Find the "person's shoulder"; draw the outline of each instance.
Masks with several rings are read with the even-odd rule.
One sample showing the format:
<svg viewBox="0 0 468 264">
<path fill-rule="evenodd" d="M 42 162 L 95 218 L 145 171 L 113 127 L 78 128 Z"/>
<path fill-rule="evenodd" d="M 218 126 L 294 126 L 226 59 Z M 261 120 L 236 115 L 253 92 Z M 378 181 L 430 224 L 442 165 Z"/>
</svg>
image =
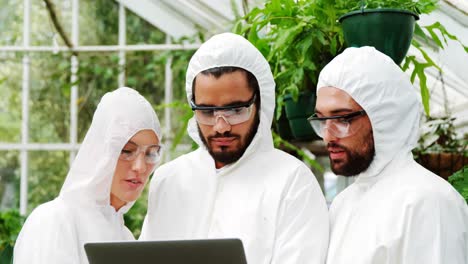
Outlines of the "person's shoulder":
<svg viewBox="0 0 468 264">
<path fill-rule="evenodd" d="M 52 259 L 56 254 L 60 255 L 61 251 L 56 249 L 64 246 L 68 247 L 60 249 L 67 251 L 73 248 L 69 243 L 75 240 L 76 234 L 75 230 L 74 217 L 70 214 L 74 210 L 57 197 L 56 199 L 40 205 L 32 211 L 26 220 L 19 234 L 15 244 L 14 253 L 15 263 L 59 263 Z"/>
<path fill-rule="evenodd" d="M 58 198 L 42 204 L 35 208 L 27 218 L 23 226 L 19 237 L 24 241 L 23 237 L 27 237 L 36 241 L 43 241 L 47 237 L 52 236 L 55 234 L 60 234 L 64 237 L 67 230 L 71 230 L 73 223 L 73 217 L 70 213 L 70 210 L 65 203 Z"/>
<path fill-rule="evenodd" d="M 424 196 L 427 196 L 443 198 L 450 198 L 455 196 L 459 196 L 458 192 L 444 179 L 423 167 L 419 164 L 414 161 L 405 171 L 405 173 L 402 173 L 400 179 L 403 191 L 410 193 L 419 194 L 420 198 L 424 198 Z"/>
<path fill-rule="evenodd" d="M 181 155 L 163 164 L 156 169 L 157 171 L 164 170 L 170 170 L 174 168 L 196 162 L 200 160 L 199 156 L 201 151 L 202 150 L 198 149 Z"/>
<path fill-rule="evenodd" d="M 37 224 L 44 226 L 51 224 L 55 225 L 61 222 L 65 223 L 70 222 L 68 218 L 70 210 L 64 202 L 58 198 L 40 205 L 34 209 L 31 213 L 27 218 L 26 223 L 34 225 Z"/>
<path fill-rule="evenodd" d="M 257 155 L 253 166 L 255 166 L 257 171 L 261 172 L 265 175 L 269 175 L 274 178 L 287 185 L 308 186 L 317 184 L 316 180 L 312 171 L 305 163 L 292 155 L 279 149 L 271 149 L 273 150 Z"/>
<path fill-rule="evenodd" d="M 178 157 L 159 166 L 155 171 L 151 181 L 153 185 L 154 184 L 166 181 L 168 179 L 174 179 L 180 176 L 185 177 L 186 174 L 197 170 L 200 166 L 204 166 L 203 162 L 201 161 L 202 157 L 200 149 L 184 154 Z"/>
<path fill-rule="evenodd" d="M 407 210 L 415 210 L 422 212 L 434 213 L 438 210 L 445 210 L 448 208 L 457 208 L 466 207 L 466 203 L 459 193 L 444 179 L 435 174 L 413 161 L 407 166 L 405 166 L 398 170 L 392 172 L 392 176 L 381 182 L 380 187 L 375 191 L 380 193 L 381 197 L 382 203 L 386 203 L 390 208 L 396 206 L 401 209 L 404 208 Z"/>
<path fill-rule="evenodd" d="M 270 156 L 266 156 L 266 159 L 273 159 L 279 161 L 278 166 L 287 166 L 294 167 L 305 166 L 304 162 L 300 160 L 294 156 L 282 150 L 275 148 L 268 152 Z"/>
</svg>

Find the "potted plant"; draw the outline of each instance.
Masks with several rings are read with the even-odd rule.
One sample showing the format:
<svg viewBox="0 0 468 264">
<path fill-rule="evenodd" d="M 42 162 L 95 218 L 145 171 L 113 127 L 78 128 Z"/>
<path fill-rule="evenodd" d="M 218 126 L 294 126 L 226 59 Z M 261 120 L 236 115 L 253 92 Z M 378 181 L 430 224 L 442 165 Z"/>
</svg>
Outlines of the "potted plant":
<svg viewBox="0 0 468 264">
<path fill-rule="evenodd" d="M 455 118 L 447 116 L 442 117 L 427 117 L 427 120 L 421 128 L 421 136 L 418 143 L 418 147 L 413 151 L 416 161 L 436 174 L 446 179 L 456 171 L 461 169 L 464 165 L 468 164 L 468 138 L 457 135 L 454 123 Z"/>
<path fill-rule="evenodd" d="M 468 47 L 463 45 L 454 35 L 450 34 L 439 21 L 427 26 L 421 26 L 415 23 L 420 14 L 428 14 L 435 10 L 439 0 L 335 0 L 337 10 L 340 15 L 339 19 L 343 27 L 344 35 L 348 46 L 360 46 L 367 45 L 376 47 L 377 49 L 393 58 L 398 65 L 403 61 L 402 70 L 412 69 L 411 78 L 411 82 L 415 82 L 416 76 L 419 80 L 420 90 L 421 97 L 426 115 L 430 115 L 429 101 L 430 97 L 425 71 L 427 68 L 434 67 L 440 71 L 443 71 L 434 62 L 425 50 L 425 45 L 434 44 L 440 49 L 444 49 L 444 44 L 447 45 L 447 39 L 458 41 L 468 53 Z M 421 53 L 423 59 L 417 59 L 416 55 L 405 56 L 408 50 L 410 44 Z M 413 32 L 413 27 L 416 38 L 412 38 Z"/>
<path fill-rule="evenodd" d="M 234 32 L 243 35 L 260 50 L 269 62 L 276 82 L 277 105 L 274 123 L 274 128 L 282 137 L 287 138 L 278 125 L 286 116 L 293 138 L 301 140 L 317 139 L 306 118 L 314 113 L 316 92 L 315 93 L 318 76 L 323 67 L 344 49 L 344 42 L 339 25 L 336 20 L 337 12 L 332 1 L 288 0 L 270 0 L 261 8 L 254 8 L 237 22 L 234 28 Z"/>
<path fill-rule="evenodd" d="M 343 7 L 351 11 L 341 16 L 339 20 L 343 28 L 344 37 L 348 46 L 358 47 L 365 46 L 372 46 L 391 57 L 398 65 L 402 62 L 411 44 L 416 20 L 418 20 L 421 10 L 427 13 L 431 11 L 435 8 L 437 0 L 425 0 L 421 1 L 403 0 L 393 0 L 389 1 L 375 0 L 354 0 L 349 1 L 342 1 Z"/>
<path fill-rule="evenodd" d="M 305 91 L 307 92 L 302 92 L 296 100 L 294 99 L 292 94 L 286 94 L 284 98 L 285 109 L 284 113 L 288 121 L 289 129 L 291 130 L 291 134 L 293 138 L 306 141 L 309 140 L 318 139 L 318 138 L 307 120 L 307 118 L 314 114 L 315 110 L 316 94 L 310 91 Z"/>
</svg>

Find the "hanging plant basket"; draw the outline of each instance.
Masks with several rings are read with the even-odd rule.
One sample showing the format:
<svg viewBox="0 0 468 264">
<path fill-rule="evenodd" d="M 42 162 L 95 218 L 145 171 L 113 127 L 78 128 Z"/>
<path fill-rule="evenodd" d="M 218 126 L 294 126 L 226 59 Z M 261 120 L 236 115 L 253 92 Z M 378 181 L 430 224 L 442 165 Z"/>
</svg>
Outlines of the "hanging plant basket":
<svg viewBox="0 0 468 264">
<path fill-rule="evenodd" d="M 300 93 L 297 101 L 295 101 L 291 95 L 287 95 L 284 97 L 285 109 L 286 116 L 288 120 L 291 133 L 294 139 L 303 140 L 314 140 L 319 138 L 315 133 L 312 128 L 310 124 L 306 119 L 314 113 L 315 109 L 316 98 L 314 93 L 306 93 L 302 92 L 304 93 Z"/>
<path fill-rule="evenodd" d="M 378 50 L 392 58 L 398 65 L 402 62 L 411 44 L 416 20 L 420 17 L 415 13 L 409 11 L 397 9 L 390 9 L 380 8 L 378 9 L 363 9 L 350 12 L 340 17 L 339 21 L 342 25 L 345 41 L 348 47 L 352 47 L 373 46 Z"/>
<path fill-rule="evenodd" d="M 292 134 L 292 133 L 291 129 L 289 125 L 289 121 L 286 115 L 285 109 L 283 108 L 280 118 L 277 120 L 275 126 L 276 126 L 276 130 L 282 139 L 286 140 L 290 140 L 294 138 Z"/>
<path fill-rule="evenodd" d="M 436 174 L 447 180 L 450 175 L 459 170 L 464 166 L 468 164 L 468 156 L 462 153 L 448 153 L 441 152 L 443 153 L 431 153 L 421 154 L 417 157 L 416 161 L 422 165 L 422 166 Z"/>
</svg>

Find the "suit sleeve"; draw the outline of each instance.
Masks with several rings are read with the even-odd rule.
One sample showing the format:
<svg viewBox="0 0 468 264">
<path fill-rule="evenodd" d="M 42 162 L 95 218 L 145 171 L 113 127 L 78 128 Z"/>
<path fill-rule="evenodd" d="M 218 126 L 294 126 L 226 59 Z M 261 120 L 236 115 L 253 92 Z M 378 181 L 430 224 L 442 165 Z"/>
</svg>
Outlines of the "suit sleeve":
<svg viewBox="0 0 468 264">
<path fill-rule="evenodd" d="M 454 264 L 468 264 L 468 208 L 464 202 L 456 196 L 452 195 L 443 195 L 439 193 L 427 192 L 431 195 L 420 195 L 413 199 L 408 207 L 406 230 L 404 239 L 402 245 L 401 263 L 407 264 L 414 263 L 441 264 L 449 263 Z"/>
<path fill-rule="evenodd" d="M 305 165 L 299 167 L 293 180 L 285 194 L 281 203 L 279 212 L 278 225 L 275 242 L 272 264 L 290 264 L 303 263 L 314 264 L 325 263 L 326 255 L 328 247 L 329 235 L 329 219 L 325 199 L 313 173 Z"/>
<path fill-rule="evenodd" d="M 24 224 L 16 242 L 14 249 L 13 264 L 76 264 L 80 263 L 79 250 L 77 241 L 77 237 L 73 228 L 73 219 L 68 219 L 64 214 L 59 214 L 51 208 L 45 207 L 39 207 L 31 213 Z"/>
</svg>

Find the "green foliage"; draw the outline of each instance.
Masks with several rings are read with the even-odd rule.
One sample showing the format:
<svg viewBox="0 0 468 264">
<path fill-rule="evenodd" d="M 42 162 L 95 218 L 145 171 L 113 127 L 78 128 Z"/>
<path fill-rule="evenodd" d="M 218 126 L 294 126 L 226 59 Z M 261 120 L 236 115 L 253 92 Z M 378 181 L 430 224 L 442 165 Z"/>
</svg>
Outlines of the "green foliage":
<svg viewBox="0 0 468 264">
<path fill-rule="evenodd" d="M 306 0 L 292 1 L 268 0 L 263 8 L 255 8 L 235 23 L 233 31 L 246 37 L 263 53 L 270 63 L 277 86 L 277 101 L 276 120 L 281 115 L 284 95 L 290 93 L 296 100 L 300 91 L 314 88 L 319 72 L 333 57 L 345 48 L 341 28 L 337 21 L 340 16 L 363 7 L 368 9 L 381 8 L 388 8 L 408 10 L 420 14 L 427 14 L 435 10 L 438 0 L 369 0 L 365 1 L 357 0 Z M 439 49 L 444 49 L 449 39 L 459 42 L 468 53 L 468 46 L 463 45 L 454 35 L 450 34 L 440 22 L 436 22 L 428 26 L 420 26 L 416 24 L 412 44 L 421 54 L 422 60 L 417 59 L 414 55 L 406 57 L 402 69 L 405 71 L 412 68 L 411 79 L 413 83 L 418 78 L 420 85 L 420 92 L 426 116 L 430 113 L 429 101 L 430 97 L 425 70 L 431 67 L 442 70 L 426 52 L 429 43 L 435 44 Z"/>
<path fill-rule="evenodd" d="M 405 71 L 412 68 L 411 79 L 412 84 L 418 77 L 420 86 L 420 92 L 424 110 L 428 117 L 430 114 L 430 95 L 425 72 L 426 69 L 433 67 L 440 71 L 441 69 L 428 54 L 426 50 L 429 43 L 434 43 L 438 48 L 443 49 L 447 44 L 447 39 L 455 40 L 461 44 L 468 53 L 468 46 L 463 45 L 454 35 L 450 34 L 440 22 L 436 22 L 431 25 L 422 27 L 416 23 L 414 34 L 417 37 L 412 39 L 412 46 L 418 50 L 423 58 L 422 62 L 413 55 L 406 57 L 402 69 Z M 336 0 L 336 5 L 338 10 L 346 10 L 346 12 L 358 10 L 362 8 L 368 9 L 387 8 L 407 10 L 419 14 L 429 14 L 437 8 L 439 0 L 420 0 L 416 1 L 412 0 Z"/>
<path fill-rule="evenodd" d="M 456 172 L 448 178 L 449 183 L 461 194 L 468 204 L 468 165 L 467 165 L 463 167 L 463 168 Z"/>
<path fill-rule="evenodd" d="M 170 108 L 175 111 L 174 116 L 177 116 L 178 122 L 184 125 L 175 133 L 175 134 L 172 138 L 172 143 L 169 150 L 175 150 L 176 147 L 181 143 L 183 139 L 186 135 L 187 131 L 188 122 L 193 115 L 193 112 L 190 107 L 185 100 L 181 101 L 176 100 L 168 104 L 162 104 L 156 107 L 156 109 L 166 109 Z"/>
<path fill-rule="evenodd" d="M 30 153 L 29 156 L 30 164 L 28 170 L 28 211 L 32 211 L 36 206 L 43 203 L 54 199 L 59 193 L 68 171 L 69 152 L 65 151 L 36 151 Z"/>
<path fill-rule="evenodd" d="M 125 224 L 132 232 L 136 239 L 140 236 L 143 223 L 147 210 L 148 196 L 149 186 L 146 186 L 144 190 L 138 200 L 134 204 L 130 210 L 124 215 Z"/>
<path fill-rule="evenodd" d="M 13 247 L 17 237 L 25 220 L 25 217 L 21 216 L 17 210 L 12 209 L 10 210 L 0 211 L 0 252 L 4 250 L 8 246 Z"/>
<path fill-rule="evenodd" d="M 253 45 L 257 47 L 267 59 L 270 65 L 276 85 L 276 110 L 273 128 L 277 129 L 277 124 L 283 112 L 285 95 L 291 95 L 294 101 L 298 101 L 299 93 L 309 91 L 315 91 L 319 74 L 323 67 L 344 49 L 344 40 L 342 32 L 336 18 L 338 13 L 333 1 L 287 0 L 271 0 L 266 2 L 263 8 L 255 8 L 235 23 L 233 31 L 247 38 Z M 312 166 L 321 169 L 319 164 L 303 151 L 291 144 L 281 139 L 279 135 L 275 135 L 275 145 L 295 153 Z"/>
<path fill-rule="evenodd" d="M 38 143 L 65 143 L 70 141 L 70 100 L 72 84 L 78 86 L 78 117 L 78 142 L 82 141 L 88 129 L 97 105 L 104 94 L 117 88 L 120 69 L 118 65 L 118 52 L 84 52 L 78 54 L 78 82 L 71 84 L 71 53 L 30 53 L 31 63 L 31 76 L 29 142 Z M 172 58 L 173 100 L 182 105 L 185 101 L 185 74 L 189 59 L 194 51 L 152 51 L 126 52 L 126 85 L 136 89 L 153 105 L 161 121 L 165 110 L 164 103 L 164 80 L 165 64 L 168 59 Z M 2 96 L 0 98 L 0 141 L 19 143 L 21 134 L 21 89 L 23 53 L 19 52 L 0 53 L 0 88 Z M 65 151 L 30 151 L 29 156 L 28 181 L 29 185 L 28 198 L 30 211 L 38 205 L 52 199 L 58 195 L 69 168 L 69 153 Z M 114 1 L 100 0 L 90 1 L 80 1 L 80 45 L 116 45 L 118 41 L 118 3 Z M 22 45 L 23 8 L 21 0 L 0 0 L 2 20 L 0 27 L 2 31 L 1 45 Z M 160 44 L 166 42 L 166 35 L 130 11 L 127 11 L 126 22 L 127 44 Z M 51 45 L 56 34 L 42 1 L 32 1 L 32 45 Z M 186 124 L 179 119 L 179 113 L 185 113 L 183 107 L 174 106 L 172 120 L 174 135 L 168 135 L 176 143 L 191 143 L 185 131 Z M 138 236 L 146 208 L 146 200 L 143 196 L 126 217 L 132 231 Z M 15 184 L 19 185 L 19 151 L 1 151 L 0 156 L 0 168 L 14 168 Z M 64 2 L 54 1 L 60 22 L 70 38 L 71 8 Z M 58 37 L 57 43 L 63 47 L 63 41 Z"/>
<path fill-rule="evenodd" d="M 13 263 L 13 248 L 18 235 L 25 220 L 25 217 L 21 216 L 18 211 L 19 210 L 13 210 L 0 211 L 0 263 Z"/>
<path fill-rule="evenodd" d="M 426 116 L 430 116 L 430 104 L 429 106 L 430 95 L 427 83 L 427 79 L 424 71 L 428 68 L 433 67 L 442 72 L 442 70 L 430 57 L 426 52 L 423 44 L 428 45 L 429 43 L 433 43 L 440 49 L 444 49 L 448 43 L 448 39 L 456 41 L 463 46 L 466 52 L 468 53 L 468 46 L 463 45 L 456 36 L 450 34 L 440 22 L 436 22 L 431 25 L 422 27 L 416 24 L 414 34 L 416 36 L 412 41 L 412 45 L 420 52 L 424 59 L 422 62 L 417 60 L 415 56 L 407 56 L 403 65 L 402 68 L 405 71 L 410 68 L 411 64 L 413 67 L 413 71 L 411 75 L 411 82 L 414 82 L 416 77 L 418 77 L 420 84 L 420 92 L 423 105 Z M 444 41 L 441 40 L 440 35 Z M 430 38 L 427 38 L 429 34 Z"/>
<path fill-rule="evenodd" d="M 337 21 L 339 17 L 351 11 L 363 8 L 392 8 L 408 10 L 420 14 L 427 14 L 436 9 L 438 0 L 370 0 L 366 1 L 356 0 L 268 0 L 262 8 L 255 8 L 235 23 L 233 31 L 244 36 L 259 49 L 267 59 L 272 69 L 276 84 L 277 106 L 273 127 L 275 128 L 283 110 L 285 94 L 291 94 L 296 101 L 300 92 L 310 90 L 314 91 L 319 74 L 323 67 L 345 48 L 343 33 Z M 420 92 L 425 112 L 428 117 L 430 112 L 429 101 L 430 97 L 425 70 L 433 66 L 441 72 L 440 67 L 433 61 L 425 50 L 430 42 L 435 43 L 439 48 L 443 49 L 449 39 L 459 41 L 456 37 L 448 32 L 440 23 L 436 22 L 432 25 L 422 27 L 416 24 L 415 37 L 411 43 L 422 55 L 422 61 L 413 56 L 407 56 L 402 67 L 403 70 L 412 69 L 411 79 L 413 83 L 418 77 L 420 85 Z M 277 136 L 275 140 L 276 145 L 288 148 L 295 147 Z M 294 151 L 307 161 L 311 158 L 299 151 Z M 314 166 L 314 162 L 307 162 Z"/>
<path fill-rule="evenodd" d="M 264 8 L 255 8 L 235 24 L 234 31 L 239 34 L 243 35 L 260 50 L 270 63 L 277 88 L 277 99 L 276 120 L 280 117 L 284 103 L 283 99 L 286 94 L 291 94 L 296 101 L 300 92 L 308 90 L 314 91 L 320 70 L 331 60 L 344 49 L 344 40 L 339 26 L 336 21 L 337 13 L 333 1 L 319 1 L 301 0 L 297 1 L 289 0 L 285 1 L 277 0 L 266 1 Z"/>
<path fill-rule="evenodd" d="M 433 152 L 466 153 L 468 144 L 468 140 L 456 134 L 456 128 L 454 124 L 455 118 L 447 116 L 442 117 L 426 117 L 426 121 L 421 128 L 421 134 L 418 147 L 413 151 L 416 155 Z"/>
<path fill-rule="evenodd" d="M 413 84 L 417 77 L 419 80 L 421 97 L 425 113 L 428 117 L 430 114 L 430 95 L 425 70 L 431 67 L 433 67 L 440 71 L 441 69 L 426 52 L 427 44 L 434 43 L 439 49 L 444 49 L 447 44 L 447 40 L 450 39 L 459 42 L 468 53 L 468 46 L 463 45 L 454 35 L 450 34 L 440 22 L 436 22 L 431 25 L 422 27 L 416 23 L 414 34 L 417 38 L 413 38 L 412 44 L 420 53 L 424 61 L 419 61 L 414 55 L 406 57 L 402 69 L 405 71 L 411 68 L 413 69 L 411 76 L 411 81 Z M 429 14 L 437 8 L 439 0 L 419 0 L 417 1 L 409 0 L 336 0 L 337 5 L 337 9 L 351 11 L 358 10 L 362 8 L 368 9 L 385 8 L 400 9 L 410 11 L 419 14 Z"/>
</svg>

